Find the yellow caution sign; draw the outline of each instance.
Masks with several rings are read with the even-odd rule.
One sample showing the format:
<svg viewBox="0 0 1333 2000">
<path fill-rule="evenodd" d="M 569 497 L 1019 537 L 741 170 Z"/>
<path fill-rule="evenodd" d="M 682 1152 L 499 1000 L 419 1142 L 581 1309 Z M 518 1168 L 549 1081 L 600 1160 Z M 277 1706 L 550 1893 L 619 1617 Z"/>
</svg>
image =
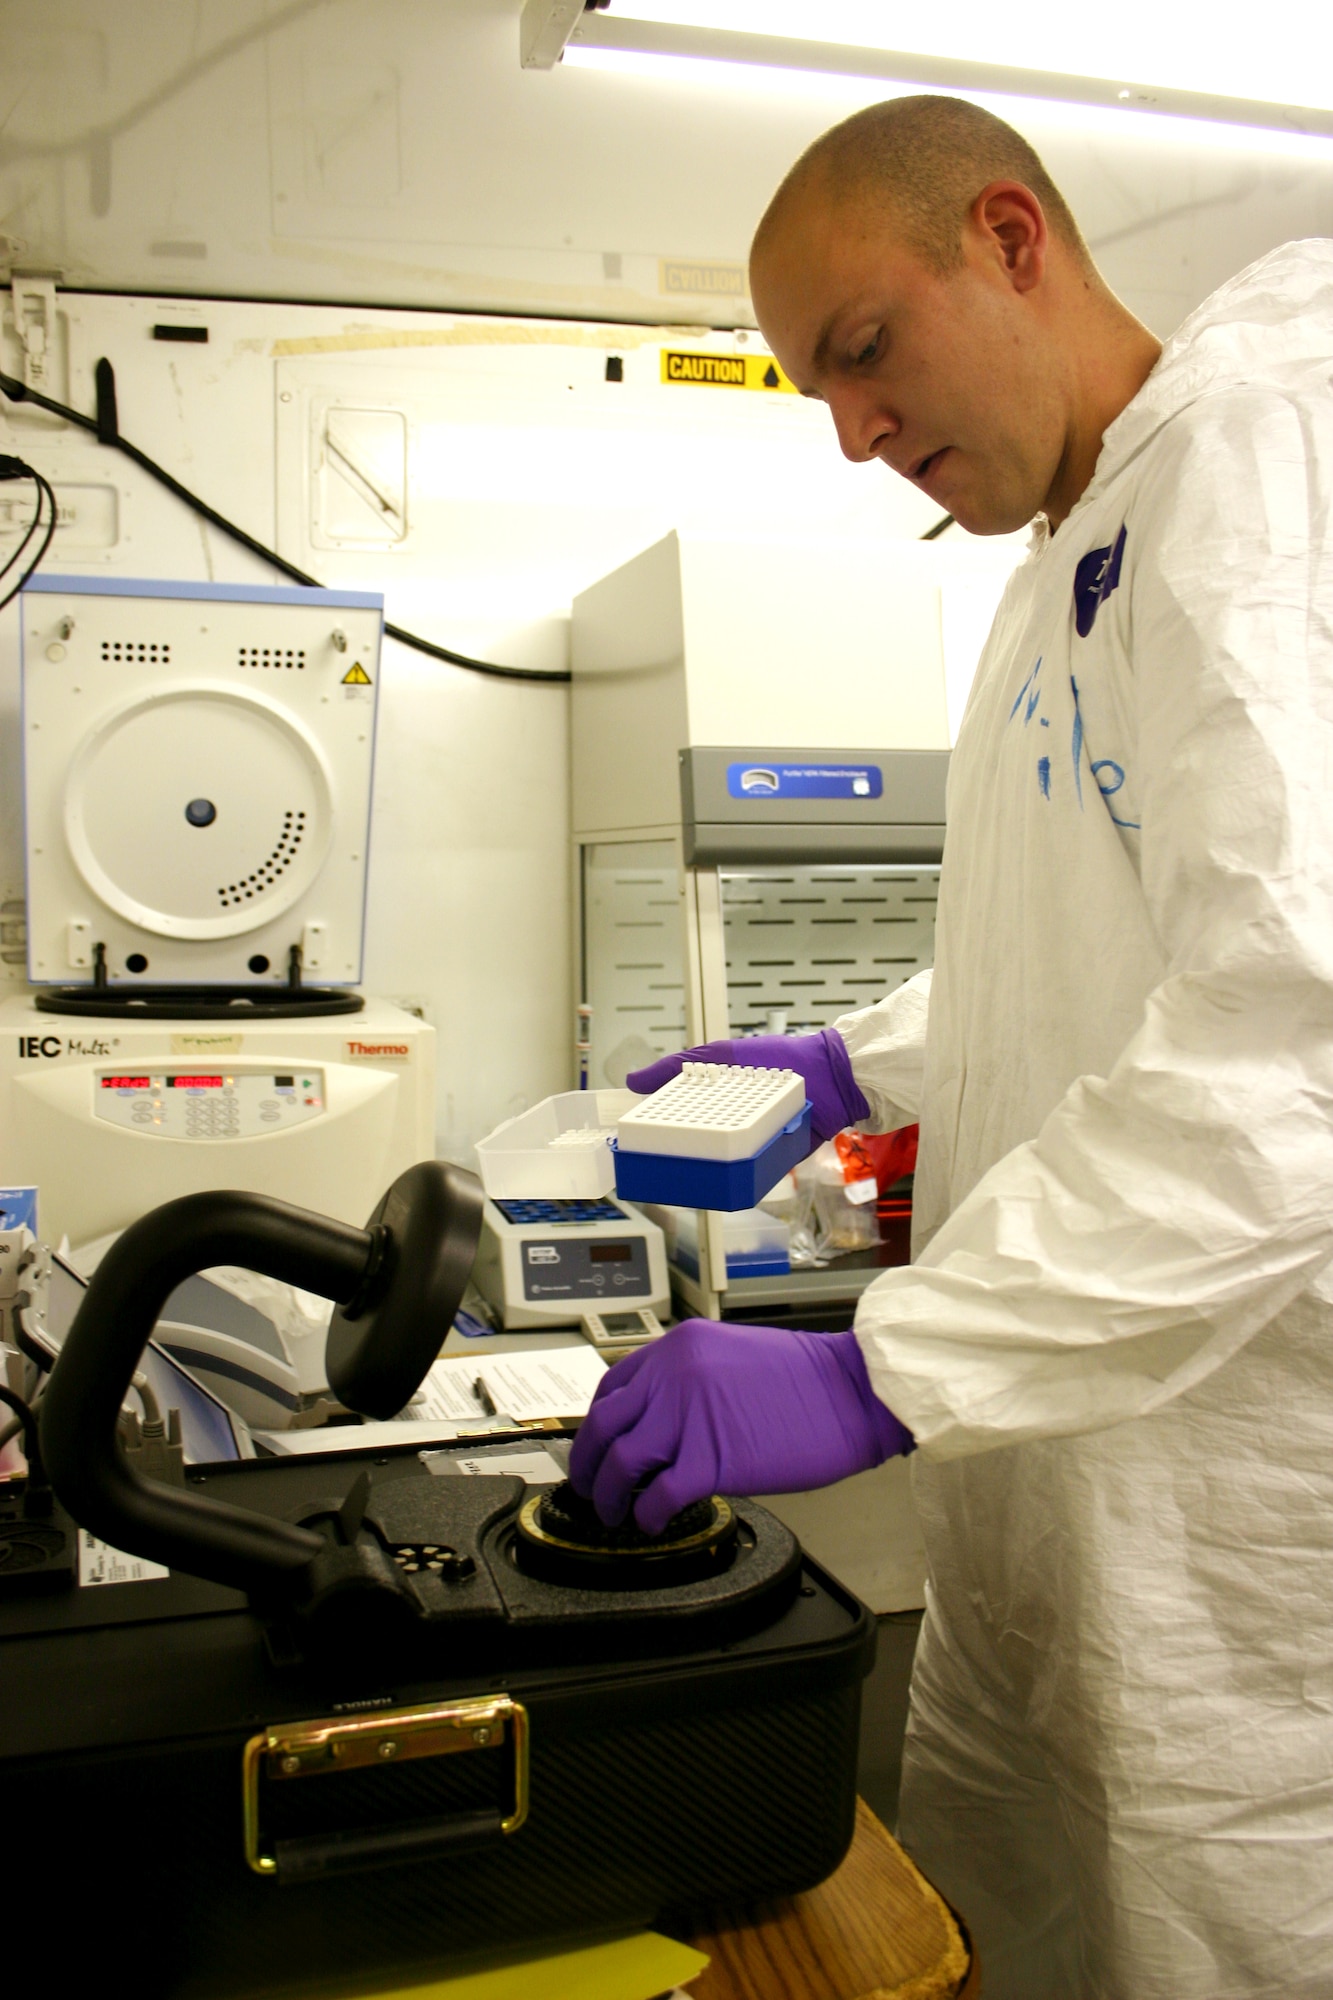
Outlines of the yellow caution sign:
<svg viewBox="0 0 1333 2000">
<path fill-rule="evenodd" d="M 369 676 L 361 664 L 357 663 L 350 667 L 347 673 L 343 676 L 341 684 L 345 686 L 368 686 L 372 684 Z"/>
<path fill-rule="evenodd" d="M 696 386 L 717 386 L 771 393 L 797 393 L 794 385 L 770 356 L 663 350 L 661 354 L 661 381 L 666 384 L 684 384 Z"/>
</svg>

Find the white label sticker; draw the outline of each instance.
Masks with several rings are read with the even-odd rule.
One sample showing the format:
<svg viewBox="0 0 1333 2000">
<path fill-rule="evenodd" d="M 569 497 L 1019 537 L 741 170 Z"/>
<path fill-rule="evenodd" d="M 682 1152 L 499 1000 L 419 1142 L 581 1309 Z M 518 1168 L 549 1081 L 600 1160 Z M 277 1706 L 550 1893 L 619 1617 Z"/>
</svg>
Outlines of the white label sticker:
<svg viewBox="0 0 1333 2000">
<path fill-rule="evenodd" d="M 459 1457 L 454 1460 L 458 1473 L 467 1476 L 510 1475 L 521 1477 L 529 1484 L 557 1484 L 566 1477 L 555 1460 L 546 1450 L 486 1456 Z"/>
<path fill-rule="evenodd" d="M 86 1530 L 79 1529 L 79 1583 L 81 1587 L 134 1582 L 166 1578 L 169 1574 L 168 1568 L 138 1556 L 121 1551 L 101 1541 Z"/>
<path fill-rule="evenodd" d="M 877 1181 L 872 1177 L 846 1183 L 844 1189 L 845 1197 L 850 1204 L 858 1206 L 867 1204 L 876 1200 L 878 1195 Z"/>
</svg>

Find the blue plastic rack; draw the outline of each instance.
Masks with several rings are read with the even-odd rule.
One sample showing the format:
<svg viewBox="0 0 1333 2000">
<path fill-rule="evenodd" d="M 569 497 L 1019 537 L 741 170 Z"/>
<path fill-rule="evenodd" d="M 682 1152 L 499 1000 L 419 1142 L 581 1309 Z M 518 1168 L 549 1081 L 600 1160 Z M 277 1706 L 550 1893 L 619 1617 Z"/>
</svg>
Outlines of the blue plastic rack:
<svg viewBox="0 0 1333 2000">
<path fill-rule="evenodd" d="M 729 1212 L 754 1207 L 788 1171 L 808 1155 L 811 1106 L 808 1100 L 801 1113 L 755 1154 L 746 1159 L 727 1161 L 620 1149 L 612 1139 L 616 1193 L 623 1199 Z"/>
</svg>

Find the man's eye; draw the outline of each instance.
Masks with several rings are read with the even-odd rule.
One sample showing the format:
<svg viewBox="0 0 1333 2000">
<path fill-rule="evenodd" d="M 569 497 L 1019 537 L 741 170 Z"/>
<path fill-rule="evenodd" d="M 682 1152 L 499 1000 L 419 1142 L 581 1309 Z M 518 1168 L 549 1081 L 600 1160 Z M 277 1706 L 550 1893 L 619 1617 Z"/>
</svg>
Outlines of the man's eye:
<svg viewBox="0 0 1333 2000">
<path fill-rule="evenodd" d="M 878 333 L 856 354 L 854 358 L 857 365 L 866 364 L 874 360 L 878 351 L 880 335 Z"/>
</svg>

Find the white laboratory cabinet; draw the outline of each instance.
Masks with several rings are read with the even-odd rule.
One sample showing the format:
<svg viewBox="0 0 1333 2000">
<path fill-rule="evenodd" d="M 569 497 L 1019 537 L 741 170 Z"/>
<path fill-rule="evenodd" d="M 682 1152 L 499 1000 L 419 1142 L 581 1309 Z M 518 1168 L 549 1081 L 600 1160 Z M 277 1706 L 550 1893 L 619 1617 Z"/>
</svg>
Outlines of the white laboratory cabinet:
<svg viewBox="0 0 1333 2000">
<path fill-rule="evenodd" d="M 671 534 L 581 594 L 573 605 L 573 798 L 577 995 L 590 1087 L 622 1086 L 626 1072 L 674 1048 L 750 1033 L 812 1032 L 879 998 L 932 963 L 949 744 L 937 581 L 917 551 L 870 544 Z M 720 1219 L 700 1217 L 696 1273 L 674 1273 L 684 1303 L 709 1316 L 801 1301 L 809 1308 L 853 1300 L 890 1256 L 866 1251 L 823 1269 L 730 1277 Z"/>
</svg>

